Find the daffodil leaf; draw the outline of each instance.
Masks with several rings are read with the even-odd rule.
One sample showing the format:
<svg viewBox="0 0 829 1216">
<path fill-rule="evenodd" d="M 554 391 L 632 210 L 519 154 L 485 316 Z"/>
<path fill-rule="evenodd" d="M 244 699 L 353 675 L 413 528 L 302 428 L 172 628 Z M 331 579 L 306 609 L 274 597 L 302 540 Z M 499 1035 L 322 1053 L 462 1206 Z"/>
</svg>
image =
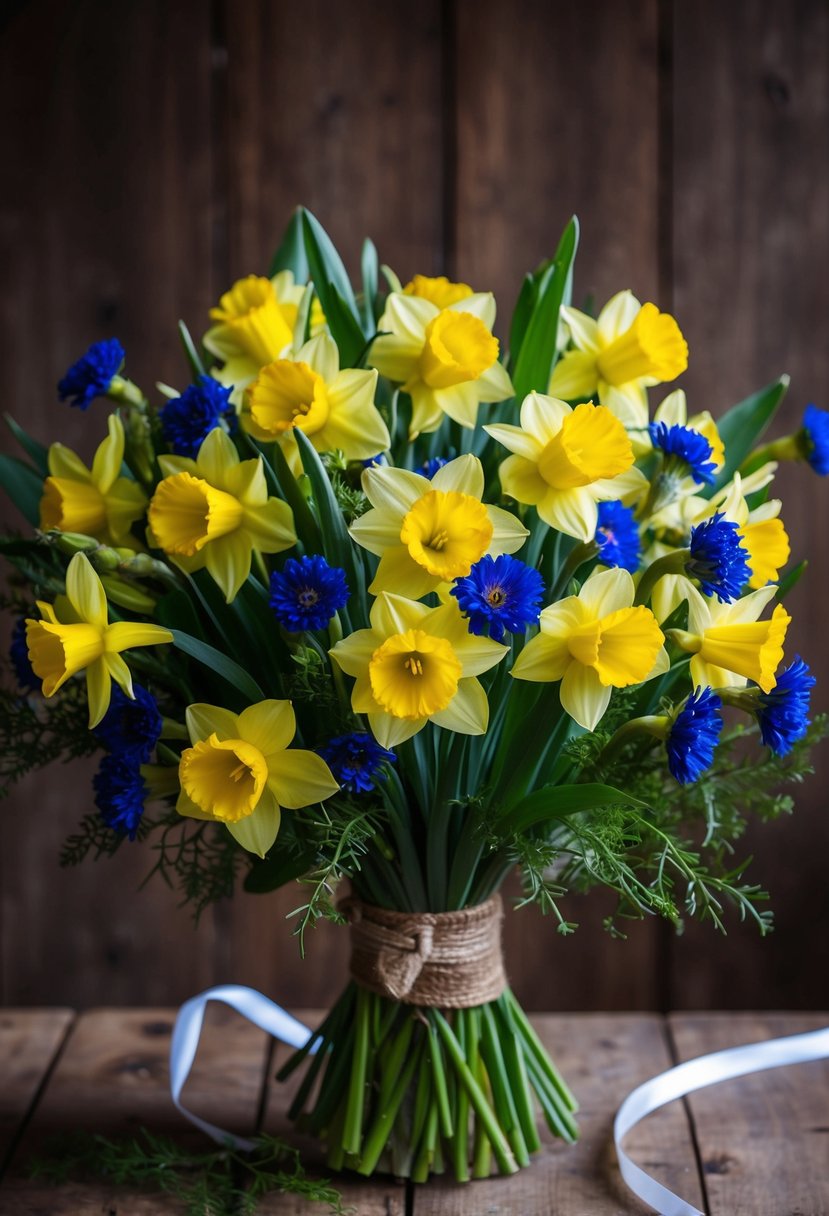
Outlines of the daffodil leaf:
<svg viewBox="0 0 829 1216">
<path fill-rule="evenodd" d="M 320 291 L 321 284 L 332 285 L 345 302 L 354 319 L 358 319 L 358 312 L 353 290 L 347 273 L 338 252 L 319 221 L 307 209 L 300 209 L 305 250 L 308 260 L 310 274 Z M 328 310 L 323 299 L 323 307 L 327 316 Z"/>
<path fill-rule="evenodd" d="M 203 641 L 181 630 L 172 629 L 173 645 L 218 675 L 239 692 L 253 703 L 263 700 L 265 696 L 258 684 L 249 673 L 227 656 Z"/>
<path fill-rule="evenodd" d="M 321 540 L 317 523 L 293 473 L 288 464 L 281 446 L 277 443 L 264 446 L 260 449 L 251 441 L 251 446 L 263 455 L 266 471 L 271 473 L 281 493 L 293 512 L 294 524 L 298 538 L 308 553 L 320 552 Z"/>
<path fill-rule="evenodd" d="M 524 797 L 510 811 L 498 821 L 499 834 L 519 834 L 539 825 L 564 818 L 575 813 L 620 805 L 647 809 L 647 804 L 625 792 L 603 784 L 586 783 L 573 785 L 547 786 Z"/>
<path fill-rule="evenodd" d="M 302 284 L 308 281 L 310 273 L 305 248 L 303 226 L 303 209 L 299 206 L 293 213 L 279 246 L 273 256 L 269 271 L 270 278 L 283 271 L 288 270 L 293 274 L 296 283 Z"/>
<path fill-rule="evenodd" d="M 326 559 L 345 570 L 350 592 L 362 600 L 364 596 L 364 574 L 361 560 L 359 566 L 355 557 L 355 546 L 349 536 L 344 519 L 326 471 L 309 439 L 298 427 L 293 429 L 305 472 L 309 479 L 320 528 Z"/>
<path fill-rule="evenodd" d="M 38 441 L 29 436 L 16 420 L 11 415 L 5 414 L 5 420 L 12 433 L 31 459 L 37 471 L 45 478 L 48 474 L 48 449 Z"/>
<path fill-rule="evenodd" d="M 43 492 L 43 477 L 28 465 L 14 457 L 0 453 L 0 483 L 12 501 L 19 509 L 30 525 L 38 527 L 40 514 L 40 502 Z"/>
<path fill-rule="evenodd" d="M 785 573 L 780 580 L 776 597 L 778 601 L 781 601 L 789 594 L 805 572 L 809 564 L 807 560 L 802 560 L 791 569 Z"/>
<path fill-rule="evenodd" d="M 515 364 L 513 379 L 516 400 L 520 402 L 532 390 L 546 393 L 551 373 L 557 357 L 557 338 L 559 315 L 562 303 L 569 299 L 572 283 L 572 268 L 578 244 L 579 230 L 578 220 L 574 215 L 566 227 L 553 260 L 543 275 L 538 287 L 537 300 L 530 316 Z"/>
<path fill-rule="evenodd" d="M 734 474 L 742 465 L 773 419 L 788 388 L 790 377 L 784 374 L 779 379 L 751 395 L 730 409 L 716 423 L 725 448 L 725 463 L 715 482 L 707 492 L 707 496 L 732 479 Z"/>
<path fill-rule="evenodd" d="M 365 333 L 371 333 L 375 327 L 375 303 L 378 289 L 379 261 L 376 247 L 370 239 L 366 238 L 363 245 L 361 257 L 361 268 L 363 295 L 363 320 Z"/>
<path fill-rule="evenodd" d="M 179 320 L 178 325 L 179 334 L 187 361 L 190 367 L 194 382 L 198 377 L 206 374 L 204 364 L 187 326 L 183 320 Z"/>
<path fill-rule="evenodd" d="M 336 288 L 330 284 L 323 285 L 319 280 L 315 279 L 321 303 L 329 329 L 339 349 L 340 365 L 343 369 L 359 367 L 362 355 L 367 348 L 367 340 L 360 326 L 355 320 Z"/>
</svg>

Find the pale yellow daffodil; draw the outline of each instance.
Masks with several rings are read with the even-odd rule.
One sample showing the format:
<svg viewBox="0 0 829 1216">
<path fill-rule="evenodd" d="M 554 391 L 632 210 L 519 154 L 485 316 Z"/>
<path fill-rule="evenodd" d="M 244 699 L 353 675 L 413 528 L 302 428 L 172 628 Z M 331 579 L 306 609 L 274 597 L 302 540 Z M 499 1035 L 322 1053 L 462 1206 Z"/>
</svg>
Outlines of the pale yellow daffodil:
<svg viewBox="0 0 829 1216">
<path fill-rule="evenodd" d="M 402 385 L 402 390 L 411 396 L 413 410 L 409 437 L 437 429 L 446 415 L 468 429 L 476 425 L 479 404 L 502 401 L 514 393 L 507 372 L 498 361 L 499 344 L 491 332 L 495 317 L 495 301 L 491 293 L 471 293 L 441 308 L 423 295 L 390 293 L 378 327 L 381 334 L 371 346 L 370 362 L 383 376 Z"/>
<path fill-rule="evenodd" d="M 285 502 L 269 496 L 261 457 L 241 461 L 232 440 L 221 428 L 214 428 L 206 437 L 195 460 L 177 456 L 159 456 L 163 476 L 148 507 L 149 542 L 167 553 L 173 562 L 189 573 L 205 566 L 230 603 L 250 573 L 253 552 L 278 553 L 296 544 L 292 512 Z"/>
<path fill-rule="evenodd" d="M 469 632 L 467 623 L 454 601 L 432 609 L 397 595 L 382 593 L 375 602 L 370 613 L 371 628 L 359 630 L 337 643 L 329 653 L 342 670 L 355 678 L 351 701 L 354 712 L 366 714 L 373 734 L 383 747 L 390 748 L 413 736 L 430 721 L 436 725 L 463 734 L 478 735 L 486 732 L 489 714 L 487 695 L 476 677 L 496 664 L 509 648 Z"/>
<path fill-rule="evenodd" d="M 791 617 L 779 603 L 768 621 L 756 619 L 776 594 L 777 588 L 771 585 L 752 592 L 741 599 L 728 603 L 705 597 L 689 583 L 685 589 L 689 607 L 688 631 L 669 629 L 668 633 L 682 649 L 691 654 L 690 673 L 694 686 L 718 688 L 745 684 L 749 678 L 759 685 L 763 692 L 769 693 L 776 684 L 776 672 L 782 660 L 785 637 Z"/>
<path fill-rule="evenodd" d="M 373 507 L 353 523 L 349 532 L 356 542 L 381 558 L 370 592 L 392 591 L 415 600 L 458 577 L 464 577 L 482 556 L 516 552 L 523 544 L 529 532 L 510 512 L 483 504 L 484 475 L 481 463 L 474 455 L 464 455 L 442 466 L 431 480 L 416 473 L 391 467 L 376 466 L 365 469 L 361 484 Z"/>
<path fill-rule="evenodd" d="M 137 548 L 137 543 L 130 533 L 130 528 L 146 511 L 147 499 L 140 487 L 131 478 L 121 475 L 125 443 L 123 424 L 116 413 L 108 418 L 108 437 L 98 446 L 90 470 L 75 453 L 60 443 L 52 443 L 48 453 L 49 476 L 45 479 L 40 508 L 40 527 L 45 531 L 54 529 L 82 534 L 114 546 Z"/>
<path fill-rule="evenodd" d="M 85 669 L 88 696 L 90 729 L 99 723 L 110 705 L 111 679 L 115 680 L 129 697 L 133 697 L 131 674 L 122 654 L 126 649 L 172 642 L 173 636 L 168 630 L 152 624 L 125 622 L 109 623 L 106 596 L 100 579 L 85 556 L 78 552 L 67 567 L 65 603 L 60 599 L 55 606 L 39 601 L 37 605 L 43 619 L 25 621 L 29 658 L 34 672 L 42 681 L 43 696 L 50 698 L 72 676 Z M 57 608 L 64 619 L 59 621 Z"/>
<path fill-rule="evenodd" d="M 296 733 L 296 719 L 290 700 L 266 700 L 248 707 L 238 715 L 220 707 L 204 704 L 189 705 L 185 716 L 192 746 L 182 753 L 179 768 L 181 791 L 176 805 L 180 815 L 222 823 L 243 848 L 263 858 L 276 840 L 281 820 L 281 807 L 294 810 L 318 803 L 336 793 L 339 786 L 323 759 L 311 751 L 289 747 Z"/>
<path fill-rule="evenodd" d="M 294 282 L 293 274 L 286 269 L 271 279 L 260 276 L 250 275 L 237 281 L 220 299 L 219 305 L 210 310 L 210 318 L 218 323 L 206 332 L 203 339 L 205 348 L 223 362 L 223 366 L 212 373 L 224 385 L 235 389 L 233 400 L 238 403 L 242 391 L 265 365 L 283 356 L 291 347 L 299 307 L 305 288 Z"/>
<path fill-rule="evenodd" d="M 549 386 L 551 395 L 571 401 L 595 396 L 618 416 L 627 428 L 641 431 L 649 425 L 646 387 L 673 380 L 686 370 L 688 359 L 687 344 L 674 318 L 662 312 L 652 303 L 640 304 L 630 291 L 621 291 L 610 300 L 595 319 L 572 307 L 562 307 L 561 314 L 569 329 L 573 348 L 562 355 L 554 367 Z"/>
<path fill-rule="evenodd" d="M 439 309 L 443 309 L 462 300 L 467 299 L 474 294 L 472 287 L 462 282 L 453 282 L 444 276 L 432 277 L 416 274 L 402 289 L 404 294 L 411 295 L 428 300 Z"/>
<path fill-rule="evenodd" d="M 594 730 L 607 709 L 613 688 L 623 688 L 638 684 L 666 671 L 669 662 L 663 646 L 664 637 L 652 612 L 646 606 L 633 607 L 635 591 L 633 580 L 626 570 L 617 568 L 595 573 L 585 582 L 577 596 L 571 596 L 544 609 L 540 617 L 540 632 L 525 645 L 510 673 L 516 678 L 536 682 L 561 682 L 560 695 L 561 705 L 578 724 L 589 730 Z"/>
<path fill-rule="evenodd" d="M 281 441 L 294 470 L 299 471 L 299 457 L 293 434 L 294 428 L 302 429 L 318 452 L 340 450 L 348 460 L 367 460 L 387 450 L 390 444 L 388 429 L 374 402 L 377 379 L 376 370 L 340 369 L 338 346 L 327 333 L 322 333 L 307 342 L 288 358 L 278 359 L 264 366 L 244 393 L 241 417 L 242 428 L 262 442 Z"/>
<path fill-rule="evenodd" d="M 541 519 L 551 527 L 585 542 L 594 538 L 598 520 L 597 502 L 618 499 L 629 504 L 647 490 L 647 480 L 634 465 L 634 456 L 630 440 L 620 420 L 606 408 L 589 403 L 572 407 L 560 400 L 533 392 L 524 399 L 520 415 L 521 427 L 496 423 L 482 428 L 513 453 L 501 464 L 499 472 L 503 491 L 520 503 L 535 505 Z"/>
</svg>

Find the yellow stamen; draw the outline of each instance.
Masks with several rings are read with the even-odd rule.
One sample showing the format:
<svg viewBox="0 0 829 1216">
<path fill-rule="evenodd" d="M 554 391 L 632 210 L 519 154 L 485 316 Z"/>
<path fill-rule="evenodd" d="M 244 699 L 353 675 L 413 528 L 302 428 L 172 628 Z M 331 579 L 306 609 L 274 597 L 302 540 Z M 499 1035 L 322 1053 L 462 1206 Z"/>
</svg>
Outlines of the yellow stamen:
<svg viewBox="0 0 829 1216">
<path fill-rule="evenodd" d="M 498 342 L 480 319 L 472 314 L 445 309 L 426 326 L 425 343 L 419 362 L 420 375 L 425 383 L 433 389 L 447 388 L 475 380 L 497 360 L 499 348 Z"/>
<path fill-rule="evenodd" d="M 268 768 L 263 754 L 253 745 L 241 739 L 220 741 L 215 733 L 206 740 L 200 741 L 182 754 L 180 765 L 180 778 L 182 787 L 195 804 L 203 811 L 227 822 L 238 822 L 256 809 L 268 776 Z"/>
<path fill-rule="evenodd" d="M 330 407 L 325 384 L 321 376 L 314 372 L 307 363 L 287 360 L 276 360 L 264 367 L 248 390 L 246 397 L 246 409 L 257 428 L 277 438 L 295 426 L 310 435 L 322 429 L 328 419 Z"/>
<path fill-rule="evenodd" d="M 688 347 L 675 319 L 668 314 L 661 313 L 653 303 L 645 303 L 640 310 L 629 329 L 598 354 L 597 363 L 600 377 L 610 385 L 619 386 L 647 377 L 662 382 L 673 380 L 688 367 Z"/>
<path fill-rule="evenodd" d="M 237 281 L 230 290 L 221 297 L 219 305 L 210 310 L 210 317 L 227 327 L 240 347 L 262 367 L 277 357 L 292 340 L 292 328 L 296 313 L 296 306 L 279 304 L 274 293 L 273 284 L 266 278 L 251 275 Z"/>
<path fill-rule="evenodd" d="M 95 537 L 107 529 L 107 519 L 105 501 L 99 489 L 93 483 L 61 477 L 48 477 L 44 483 L 44 490 L 40 505 L 40 525 L 43 530 L 57 529 Z"/>
<path fill-rule="evenodd" d="M 403 293 L 428 300 L 440 309 L 446 309 L 452 304 L 473 295 L 473 289 L 465 283 L 453 283 L 444 276 L 430 277 L 417 274 L 403 289 Z"/>
<path fill-rule="evenodd" d="M 559 433 L 546 444 L 539 457 L 538 469 L 545 481 L 555 489 L 563 490 L 586 486 L 598 480 L 615 477 L 630 468 L 634 459 L 631 443 L 621 421 L 606 408 L 589 402 L 578 406 L 564 418 Z"/>
<path fill-rule="evenodd" d="M 395 717 L 414 720 L 430 716 L 446 708 L 455 695 L 462 672 L 461 664 L 449 640 L 432 636 L 419 629 L 411 629 L 387 639 L 373 654 L 369 663 L 368 673 L 372 692 L 378 704 Z"/>
<path fill-rule="evenodd" d="M 170 476 L 161 481 L 149 506 L 148 517 L 150 525 L 158 543 L 165 552 L 192 557 L 210 541 L 236 530 L 242 521 L 244 510 L 240 502 L 230 494 L 215 488 L 202 479 L 185 472 Z"/>
<path fill-rule="evenodd" d="M 429 491 L 418 500 L 403 519 L 400 535 L 401 543 L 406 545 L 413 560 L 433 575 L 447 581 L 468 574 L 473 564 L 485 554 L 492 540 L 493 528 L 485 507 L 477 498 L 457 492 Z"/>
</svg>

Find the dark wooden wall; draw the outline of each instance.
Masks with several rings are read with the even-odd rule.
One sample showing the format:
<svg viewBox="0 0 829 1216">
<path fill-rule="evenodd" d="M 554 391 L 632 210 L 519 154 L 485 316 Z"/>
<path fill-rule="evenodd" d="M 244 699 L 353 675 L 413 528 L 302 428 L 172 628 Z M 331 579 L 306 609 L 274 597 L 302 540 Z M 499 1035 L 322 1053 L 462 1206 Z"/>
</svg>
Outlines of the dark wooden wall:
<svg viewBox="0 0 829 1216">
<path fill-rule="evenodd" d="M 60 437 L 88 452 L 100 431 L 100 412 L 82 416 L 56 404 L 54 380 L 90 341 L 117 333 L 128 347 L 130 372 L 141 384 L 182 379 L 174 322 L 183 316 L 198 333 L 217 294 L 239 274 L 262 271 L 292 206 L 303 201 L 319 215 L 353 268 L 365 232 L 402 276 L 446 271 L 496 293 L 506 316 L 523 272 L 549 253 L 571 211 L 583 222 L 576 291 L 600 301 L 623 286 L 676 311 L 692 349 L 686 384 L 693 407 L 718 411 L 787 369 L 793 379 L 781 426 L 795 426 L 806 400 L 829 405 L 829 8 L 823 0 L 522 0 L 430 0 L 404 7 L 365 0 L 210 0 L 19 0 L 7 9 L 0 46 L 2 399 L 43 441 Z M 32 776 L 0 810 L 0 999 L 14 1003 L 173 1002 L 222 979 L 252 983 L 290 1002 L 325 1003 L 345 973 L 342 936 L 328 925 L 315 934 L 304 965 L 283 919 L 297 895 L 240 898 L 207 914 L 197 931 L 163 886 L 137 892 L 147 853 L 127 847 L 115 861 L 64 873 L 55 867 L 59 843 L 89 804 L 89 771 L 80 766 Z M 510 970 L 530 1008 L 809 1007 L 827 1003 L 827 760 L 824 755 L 791 820 L 750 832 L 755 877 L 775 891 L 778 932 L 761 942 L 752 928 L 734 923 L 726 940 L 695 926 L 680 939 L 654 920 L 632 926 L 626 943 L 601 932 L 602 899 L 573 900 L 567 910 L 583 927 L 567 940 L 530 911 L 509 918 Z M 781 479 L 794 547 L 812 558 L 807 584 L 794 597 L 794 641 L 823 677 L 816 700 L 829 707 L 827 516 L 829 488 L 804 469 L 787 469 Z"/>
</svg>

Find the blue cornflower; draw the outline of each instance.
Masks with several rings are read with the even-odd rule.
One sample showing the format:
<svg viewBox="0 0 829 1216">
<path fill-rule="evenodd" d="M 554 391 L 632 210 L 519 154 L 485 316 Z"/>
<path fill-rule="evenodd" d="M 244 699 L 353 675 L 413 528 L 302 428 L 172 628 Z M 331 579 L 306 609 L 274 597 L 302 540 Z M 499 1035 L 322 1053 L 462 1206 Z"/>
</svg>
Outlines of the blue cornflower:
<svg viewBox="0 0 829 1216">
<path fill-rule="evenodd" d="M 72 397 L 71 405 L 85 410 L 96 397 L 106 395 L 115 376 L 119 373 L 125 359 L 125 352 L 118 339 L 108 339 L 93 344 L 82 357 L 69 368 L 57 386 L 60 400 L 64 401 Z"/>
<path fill-rule="evenodd" d="M 343 789 L 352 793 L 367 792 L 375 788 L 377 779 L 383 780 L 381 765 L 397 761 L 394 753 L 381 747 L 368 733 L 352 733 L 333 738 L 321 749 L 320 754 Z"/>
<path fill-rule="evenodd" d="M 19 687 L 23 692 L 40 691 L 43 683 L 34 673 L 28 655 L 25 618 L 20 618 L 16 623 L 12 632 L 9 654 L 10 661 Z"/>
<path fill-rule="evenodd" d="M 455 580 L 451 593 L 457 600 L 463 614 L 469 618 L 469 631 L 476 635 L 486 635 L 498 642 L 502 641 L 506 630 L 515 633 L 522 633 L 527 625 L 538 622 L 545 585 L 539 572 L 509 555 L 501 555 L 496 558 L 486 555 L 473 565 L 469 575 Z"/>
<path fill-rule="evenodd" d="M 722 603 L 728 603 L 740 597 L 742 591 L 751 576 L 751 568 L 748 562 L 748 553 L 742 544 L 738 525 L 726 519 L 722 512 L 718 512 L 692 529 L 690 543 L 690 556 L 685 568 L 689 577 L 698 579 L 705 595 L 717 597 Z"/>
<path fill-rule="evenodd" d="M 150 792 L 141 773 L 139 762 L 133 757 L 114 753 L 104 756 L 93 780 L 95 803 L 104 821 L 110 828 L 128 835 L 130 840 L 135 839 L 144 810 L 144 803 Z"/>
<path fill-rule="evenodd" d="M 385 466 L 389 463 L 384 453 L 380 453 L 372 457 L 359 462 L 365 468 L 380 467 Z"/>
<path fill-rule="evenodd" d="M 159 412 L 159 417 L 165 442 L 175 454 L 195 459 L 203 441 L 212 430 L 223 423 L 231 434 L 237 429 L 238 420 L 235 408 L 228 402 L 233 388 L 226 388 L 210 376 L 200 375 L 196 383 L 189 385 L 179 397 L 168 400 Z"/>
<path fill-rule="evenodd" d="M 433 457 L 424 462 L 418 471 L 423 476 L 432 479 L 438 470 L 448 463 L 448 458 L 440 457 Z"/>
<path fill-rule="evenodd" d="M 162 718 L 154 698 L 147 690 L 136 684 L 132 687 L 136 698 L 131 700 L 117 685 L 113 684 L 110 705 L 104 717 L 95 729 L 95 734 L 107 749 L 113 753 L 143 762 L 148 760 L 161 734 L 162 728 Z"/>
<path fill-rule="evenodd" d="M 652 444 L 667 456 L 677 458 L 688 466 L 688 470 L 697 484 L 712 484 L 715 478 L 716 466 L 712 459 L 713 449 L 707 438 L 697 430 L 679 425 L 669 425 L 663 422 L 650 424 L 648 429 Z"/>
<path fill-rule="evenodd" d="M 672 724 L 665 742 L 669 770 L 677 782 L 684 785 L 693 782 L 712 764 L 714 753 L 723 726 L 721 698 L 709 688 L 702 689 L 698 687 L 690 696 Z"/>
<path fill-rule="evenodd" d="M 802 425 L 807 447 L 807 460 L 814 471 L 822 476 L 829 474 L 829 411 L 821 409 L 813 404 L 808 404 L 805 410 Z"/>
<path fill-rule="evenodd" d="M 763 743 L 776 754 L 783 756 L 790 752 L 794 743 L 805 735 L 810 721 L 809 716 L 811 690 L 816 682 L 805 662 L 798 657 L 779 675 L 774 689 L 768 693 L 760 692 L 757 699 L 757 717 Z"/>
<path fill-rule="evenodd" d="M 603 565 L 623 568 L 634 574 L 638 569 L 640 556 L 640 534 L 633 510 L 617 500 L 598 503 L 598 522 L 594 540 L 599 546 L 599 560 Z"/>
<path fill-rule="evenodd" d="M 291 632 L 323 629 L 336 612 L 345 605 L 349 597 L 349 590 L 344 570 L 329 566 L 324 557 L 316 555 L 287 560 L 282 571 L 272 573 L 270 580 L 270 604 L 280 624 Z"/>
</svg>

